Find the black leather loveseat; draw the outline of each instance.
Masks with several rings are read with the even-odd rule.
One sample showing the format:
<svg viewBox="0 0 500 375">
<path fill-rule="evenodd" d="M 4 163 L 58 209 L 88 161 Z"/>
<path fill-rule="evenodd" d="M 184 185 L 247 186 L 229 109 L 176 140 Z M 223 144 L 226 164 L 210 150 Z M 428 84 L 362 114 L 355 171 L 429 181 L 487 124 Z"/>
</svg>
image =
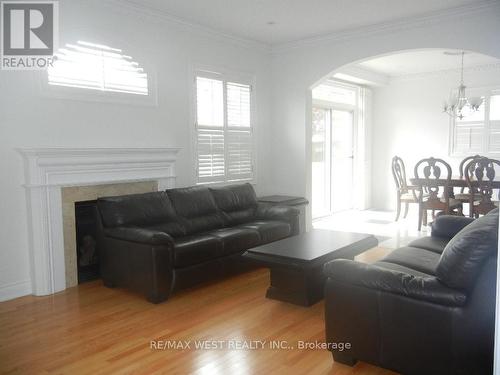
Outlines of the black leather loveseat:
<svg viewBox="0 0 500 375">
<path fill-rule="evenodd" d="M 157 303 L 166 300 L 173 291 L 196 284 L 207 279 L 250 268 L 241 256 L 244 251 L 255 246 L 299 234 L 299 211 L 294 208 L 259 204 L 252 186 L 247 184 L 216 188 L 202 186 L 172 189 L 158 192 L 102 198 L 98 199 L 99 243 L 101 276 L 105 285 L 110 287 L 119 286 L 144 294 L 150 302 Z"/>
<path fill-rule="evenodd" d="M 432 236 L 416 240 L 408 246 L 396 250 L 380 261 L 370 265 L 347 260 L 336 260 L 325 265 L 325 272 L 328 277 L 325 290 L 326 322 L 326 339 L 336 361 L 351 365 L 360 360 L 391 369 L 406 375 L 436 375 L 459 374 L 475 375 L 492 374 L 495 316 L 496 272 L 498 244 L 498 209 L 474 221 L 468 218 L 452 216 L 439 216 L 432 225 Z M 336 350 L 335 343 L 350 343 L 351 349 L 342 351 Z"/>
</svg>

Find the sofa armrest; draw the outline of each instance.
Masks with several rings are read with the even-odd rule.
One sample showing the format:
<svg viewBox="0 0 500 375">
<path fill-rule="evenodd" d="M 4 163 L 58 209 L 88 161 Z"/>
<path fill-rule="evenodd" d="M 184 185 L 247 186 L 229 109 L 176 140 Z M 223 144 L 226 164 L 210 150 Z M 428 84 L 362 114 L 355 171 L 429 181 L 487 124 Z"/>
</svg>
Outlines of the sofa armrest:
<svg viewBox="0 0 500 375">
<path fill-rule="evenodd" d="M 326 263 L 324 267 L 324 273 L 331 280 L 388 293 L 447 306 L 463 306 L 466 301 L 466 296 L 463 292 L 453 289 L 447 287 L 432 276 L 426 277 L 416 276 L 401 272 L 386 269 L 376 266 L 349 260 L 340 259 Z"/>
<path fill-rule="evenodd" d="M 431 235 L 435 237 L 441 237 L 451 239 L 460 231 L 465 227 L 474 221 L 474 219 L 468 217 L 448 215 L 441 215 L 436 218 L 432 224 L 432 230 Z"/>
<path fill-rule="evenodd" d="M 145 295 L 150 302 L 157 303 L 167 300 L 174 287 L 174 276 L 173 272 L 174 262 L 173 239 L 167 233 L 136 227 L 117 227 L 115 228 L 103 228 L 99 249 L 101 275 L 104 285 L 125 287 Z"/>
<path fill-rule="evenodd" d="M 300 210 L 294 207 L 287 206 L 283 205 L 272 205 L 264 203 L 259 203 L 257 207 L 255 217 L 262 220 L 279 220 L 284 221 L 290 224 L 291 228 L 291 235 L 295 235 L 299 234 L 300 230 L 300 226 L 299 221 Z"/>
<path fill-rule="evenodd" d="M 112 238 L 121 240 L 134 242 L 143 244 L 156 245 L 173 245 L 173 240 L 171 236 L 164 232 L 148 229 L 137 227 L 116 227 L 112 228 L 104 228 L 104 235 Z"/>
<path fill-rule="evenodd" d="M 280 220 L 289 221 L 296 217 L 298 217 L 300 213 L 299 209 L 292 207 L 288 206 L 272 205 L 261 203 L 257 205 L 256 217 L 259 219 L 276 219 Z"/>
</svg>

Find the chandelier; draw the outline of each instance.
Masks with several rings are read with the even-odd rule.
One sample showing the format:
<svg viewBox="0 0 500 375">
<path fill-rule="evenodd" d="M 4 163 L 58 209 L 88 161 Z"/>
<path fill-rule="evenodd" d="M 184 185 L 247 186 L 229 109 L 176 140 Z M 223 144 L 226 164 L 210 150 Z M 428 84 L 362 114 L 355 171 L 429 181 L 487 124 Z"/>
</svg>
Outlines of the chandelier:
<svg viewBox="0 0 500 375">
<path fill-rule="evenodd" d="M 479 97 L 474 97 L 466 98 L 465 91 L 466 87 L 464 84 L 463 76 L 464 72 L 464 58 L 465 52 L 463 51 L 458 53 L 454 52 L 445 52 L 445 54 L 450 55 L 461 55 L 461 77 L 460 84 L 457 89 L 456 95 L 450 94 L 449 100 L 444 102 L 444 108 L 443 112 L 446 112 L 449 116 L 453 118 L 457 118 L 461 120 L 468 115 L 479 110 L 479 108 L 483 102 L 483 98 Z"/>
</svg>

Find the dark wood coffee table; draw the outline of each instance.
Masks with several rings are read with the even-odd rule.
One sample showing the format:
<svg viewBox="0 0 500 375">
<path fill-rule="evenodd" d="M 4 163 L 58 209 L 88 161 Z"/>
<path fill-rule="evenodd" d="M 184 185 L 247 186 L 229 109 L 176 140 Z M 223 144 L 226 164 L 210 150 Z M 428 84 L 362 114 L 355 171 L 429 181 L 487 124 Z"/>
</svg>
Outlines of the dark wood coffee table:
<svg viewBox="0 0 500 375">
<path fill-rule="evenodd" d="M 321 300 L 324 294 L 323 290 L 325 279 L 323 272 L 323 265 L 327 262 L 334 259 L 352 259 L 359 254 L 378 245 L 378 241 L 373 235 L 323 230 L 313 230 L 309 232 L 250 249 L 244 253 L 244 257 L 270 269 L 270 284 L 265 297 L 304 306 L 309 306 Z"/>
</svg>

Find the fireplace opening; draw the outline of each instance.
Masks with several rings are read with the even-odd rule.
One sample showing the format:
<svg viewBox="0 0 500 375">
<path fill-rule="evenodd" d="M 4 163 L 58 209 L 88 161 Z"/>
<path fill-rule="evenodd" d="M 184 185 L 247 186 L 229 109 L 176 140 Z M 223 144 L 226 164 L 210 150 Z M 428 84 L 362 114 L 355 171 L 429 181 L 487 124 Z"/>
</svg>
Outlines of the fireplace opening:
<svg viewBox="0 0 500 375">
<path fill-rule="evenodd" d="M 100 278 L 99 259 L 99 253 L 97 245 L 97 208 L 95 200 L 87 201 L 75 202 L 76 243 L 77 258 L 78 284 L 82 283 Z"/>
</svg>

